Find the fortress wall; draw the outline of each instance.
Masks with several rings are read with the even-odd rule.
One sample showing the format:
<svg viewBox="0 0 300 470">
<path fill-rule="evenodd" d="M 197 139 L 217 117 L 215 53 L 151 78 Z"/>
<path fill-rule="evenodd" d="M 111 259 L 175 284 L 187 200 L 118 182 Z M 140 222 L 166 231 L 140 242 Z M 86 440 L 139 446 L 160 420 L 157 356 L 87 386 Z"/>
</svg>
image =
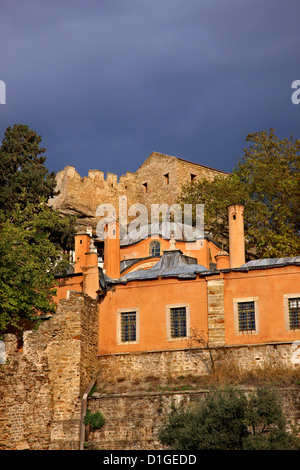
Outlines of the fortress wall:
<svg viewBox="0 0 300 470">
<path fill-rule="evenodd" d="M 81 396 L 88 386 L 96 371 L 98 314 L 98 307 L 95 301 L 83 294 L 72 294 L 68 300 L 62 300 L 59 304 L 57 312 L 51 319 L 41 324 L 38 330 L 24 332 L 23 350 L 18 351 L 15 335 L 5 335 L 6 353 L 6 363 L 0 366 L 0 449 L 11 450 L 29 449 L 34 450 L 79 449 L 81 417 Z"/>
<path fill-rule="evenodd" d="M 57 190 L 61 193 L 48 201 L 51 206 L 62 213 L 78 214 L 80 218 L 85 217 L 91 219 L 92 225 L 96 225 L 95 217 L 98 204 L 112 204 L 115 208 L 118 215 L 119 208 L 119 196 L 126 196 L 128 208 L 135 203 L 145 204 L 150 215 L 151 204 L 166 204 L 170 206 L 178 201 L 183 185 L 191 182 L 191 175 L 196 175 L 196 179 L 203 178 L 211 179 L 218 174 L 226 175 L 226 173 L 212 169 L 171 156 L 153 152 L 139 168 L 135 173 L 127 172 L 118 178 L 115 174 L 107 172 L 106 179 L 104 173 L 98 170 L 89 170 L 87 177 L 81 177 L 74 166 L 68 166 L 63 170 L 57 173 Z M 82 221 L 86 226 L 89 221 Z"/>
<path fill-rule="evenodd" d="M 208 390 L 193 390 L 166 391 L 162 392 L 156 391 L 146 393 L 140 392 L 133 392 L 118 394 L 102 394 L 89 399 L 88 406 L 92 413 L 100 411 L 106 420 L 105 424 L 101 429 L 88 433 L 87 449 L 104 450 L 164 450 L 158 439 L 158 429 L 165 423 L 166 417 L 174 404 L 186 406 L 193 404 L 208 394 Z M 300 403 L 298 389 L 282 388 L 277 391 L 282 398 L 284 412 L 288 420 L 299 423 L 300 419 Z"/>
</svg>

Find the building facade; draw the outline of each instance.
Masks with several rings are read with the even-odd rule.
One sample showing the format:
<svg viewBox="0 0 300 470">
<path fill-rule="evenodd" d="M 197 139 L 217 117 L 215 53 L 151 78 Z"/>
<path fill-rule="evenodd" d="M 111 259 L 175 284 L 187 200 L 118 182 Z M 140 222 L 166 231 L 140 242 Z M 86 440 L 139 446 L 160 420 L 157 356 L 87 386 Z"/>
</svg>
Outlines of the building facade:
<svg viewBox="0 0 300 470">
<path fill-rule="evenodd" d="M 183 349 L 195 346 L 192 342 L 196 332 L 201 334 L 210 347 L 292 342 L 300 341 L 300 257 L 276 259 L 265 259 L 245 262 L 243 224 L 243 206 L 231 206 L 228 211 L 230 240 L 230 254 L 225 253 L 212 239 L 205 237 L 192 241 L 177 239 L 172 234 L 168 239 L 160 231 L 154 238 L 150 235 L 136 239 L 126 238 L 120 241 L 118 223 L 107 224 L 107 238 L 104 242 L 104 263 L 100 268 L 97 247 L 98 240 L 86 233 L 76 235 L 75 257 L 77 261 L 74 275 L 60 280 L 58 299 L 66 297 L 69 291 L 79 290 L 99 300 L 99 338 L 98 355 Z"/>
</svg>

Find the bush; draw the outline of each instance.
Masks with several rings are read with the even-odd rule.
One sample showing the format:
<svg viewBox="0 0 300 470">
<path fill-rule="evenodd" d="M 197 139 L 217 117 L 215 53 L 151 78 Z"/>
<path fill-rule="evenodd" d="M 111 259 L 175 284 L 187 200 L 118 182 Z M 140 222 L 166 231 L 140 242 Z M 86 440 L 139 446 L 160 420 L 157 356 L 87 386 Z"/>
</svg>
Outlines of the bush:
<svg viewBox="0 0 300 470">
<path fill-rule="evenodd" d="M 89 410 L 88 409 L 86 415 L 84 419 L 84 424 L 90 426 L 90 430 L 92 431 L 96 429 L 100 429 L 105 423 L 105 419 L 100 411 L 93 413 Z"/>
<path fill-rule="evenodd" d="M 159 431 L 159 439 L 161 443 L 175 450 L 300 450 L 300 442 L 295 433 L 286 431 L 286 421 L 284 417 L 280 400 L 272 390 L 266 389 L 259 389 L 248 394 L 232 387 L 224 389 L 215 389 L 194 405 L 186 408 L 182 406 L 177 407 L 173 406 L 166 422 Z"/>
</svg>

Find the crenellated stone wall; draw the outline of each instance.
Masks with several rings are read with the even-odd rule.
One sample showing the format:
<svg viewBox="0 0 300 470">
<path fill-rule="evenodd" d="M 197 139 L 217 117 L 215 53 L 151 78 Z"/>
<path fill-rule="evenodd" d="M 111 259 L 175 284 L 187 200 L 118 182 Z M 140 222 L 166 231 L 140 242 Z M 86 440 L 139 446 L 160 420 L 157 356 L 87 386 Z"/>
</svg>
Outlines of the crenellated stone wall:
<svg viewBox="0 0 300 470">
<path fill-rule="evenodd" d="M 103 171 L 95 170 L 89 170 L 87 177 L 81 177 L 73 166 L 67 166 L 56 175 L 57 183 L 56 190 L 60 193 L 49 201 L 49 205 L 63 214 L 72 214 L 77 216 L 78 228 L 81 229 L 87 225 L 91 225 L 95 229 L 97 224 L 96 209 L 101 204 L 111 204 L 115 207 L 117 215 L 119 210 L 119 197 L 126 197 L 128 209 L 131 205 L 138 203 L 145 205 L 150 215 L 150 204 L 166 204 L 170 206 L 176 203 L 181 193 L 182 185 L 204 178 L 211 180 L 216 175 L 226 176 L 227 173 L 175 157 L 153 152 L 138 169 L 135 173 L 128 172 L 120 177 L 112 173 L 107 173 L 105 178 Z"/>
</svg>

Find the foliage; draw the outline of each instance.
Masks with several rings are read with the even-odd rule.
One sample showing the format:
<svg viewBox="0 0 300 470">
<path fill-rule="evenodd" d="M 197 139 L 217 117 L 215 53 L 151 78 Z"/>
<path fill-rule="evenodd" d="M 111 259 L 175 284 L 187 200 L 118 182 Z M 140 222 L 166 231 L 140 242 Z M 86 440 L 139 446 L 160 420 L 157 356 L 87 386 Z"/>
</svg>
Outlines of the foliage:
<svg viewBox="0 0 300 470">
<path fill-rule="evenodd" d="M 69 259 L 64 256 L 64 251 L 73 248 L 75 229 L 75 217 L 62 217 L 47 205 L 47 200 L 54 193 L 55 179 L 55 173 L 50 174 L 44 165 L 46 157 L 42 156 L 46 149 L 40 147 L 41 137 L 24 125 L 16 125 L 6 130 L 0 151 L 0 331 L 5 332 L 9 331 L 16 332 L 19 337 L 24 329 L 37 327 L 39 323 L 39 313 L 53 313 L 56 307 L 53 301 L 53 296 L 56 291 L 55 275 L 59 273 L 63 274 L 69 265 Z"/>
<path fill-rule="evenodd" d="M 93 413 L 89 410 L 88 409 L 86 415 L 84 419 L 84 423 L 85 425 L 89 425 L 91 431 L 98 429 L 100 429 L 105 423 L 105 419 L 101 412 L 99 411 Z"/>
<path fill-rule="evenodd" d="M 23 210 L 16 208 L 9 218 L 0 223 L 0 331 L 6 331 L 9 327 L 22 331 L 30 321 L 33 326 L 38 324 L 39 313 L 55 312 L 55 305 L 52 298 L 55 293 L 55 276 L 57 272 L 64 272 L 69 265 L 69 261 L 63 258 L 61 248 L 51 240 L 51 236 L 42 221 L 47 217 L 48 226 L 57 222 L 57 214 L 43 206 L 37 207 L 29 205 Z"/>
<path fill-rule="evenodd" d="M 262 388 L 248 394 L 232 387 L 223 389 L 218 388 L 212 391 L 204 398 L 200 400 L 193 406 L 185 408 L 181 405 L 177 407 L 173 406 L 166 423 L 160 428 L 158 437 L 162 444 L 174 450 L 300 450 L 300 441 L 294 432 L 288 432 L 286 428 L 286 422 L 278 396 L 270 389 Z"/>
<path fill-rule="evenodd" d="M 47 199 L 54 194 L 55 182 L 55 172 L 49 173 L 44 164 L 46 159 L 43 155 L 46 149 L 39 146 L 42 138 L 24 124 L 15 125 L 6 129 L 0 150 L 0 206 L 6 217 L 12 209 L 13 210 L 15 202 L 19 204 L 21 208 L 25 207 L 28 203 L 37 203 L 42 197 Z"/>
<path fill-rule="evenodd" d="M 203 203 L 205 214 L 205 227 L 208 232 L 212 233 L 213 237 L 228 249 L 228 217 L 227 206 L 235 204 L 241 204 L 245 206 L 244 214 L 246 251 L 248 256 L 260 258 L 294 256 L 299 254 L 300 242 L 299 238 L 300 222 L 299 206 L 300 202 L 300 174 L 299 170 L 300 160 L 300 140 L 286 139 L 279 140 L 276 136 L 274 130 L 259 132 L 249 134 L 246 139 L 250 144 L 238 164 L 228 176 L 217 176 L 211 181 L 203 180 L 183 187 L 180 203 Z"/>
</svg>

